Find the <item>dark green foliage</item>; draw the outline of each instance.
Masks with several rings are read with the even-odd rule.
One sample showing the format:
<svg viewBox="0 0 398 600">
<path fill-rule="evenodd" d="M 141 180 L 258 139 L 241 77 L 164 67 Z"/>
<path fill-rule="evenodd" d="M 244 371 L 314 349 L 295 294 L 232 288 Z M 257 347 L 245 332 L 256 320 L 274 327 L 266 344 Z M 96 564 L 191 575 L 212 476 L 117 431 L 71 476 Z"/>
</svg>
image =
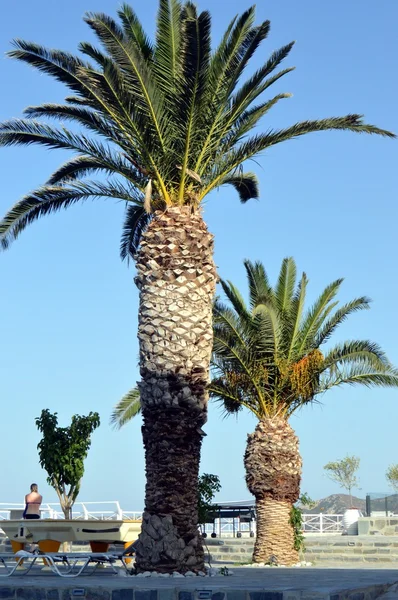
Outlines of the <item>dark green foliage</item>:
<svg viewBox="0 0 398 600">
<path fill-rule="evenodd" d="M 25 63 L 54 78 L 67 88 L 65 103 L 26 107 L 24 119 L 13 119 L 0 124 L 0 146 L 39 144 L 48 148 L 71 150 L 75 155 L 60 166 L 39 189 L 27 194 L 7 214 L 0 224 L 0 242 L 4 249 L 34 220 L 88 199 L 109 198 L 125 201 L 127 210 L 121 243 L 121 255 L 124 260 L 134 255 L 154 211 L 173 205 L 188 204 L 196 208 L 209 192 L 223 185 L 233 185 L 243 203 L 259 196 L 258 183 L 254 173 L 243 172 L 243 163 L 276 144 L 313 132 L 328 130 L 346 130 L 395 137 L 390 132 L 365 123 L 358 114 L 301 122 L 280 130 L 267 126 L 265 132 L 253 133 L 260 122 L 279 101 L 290 98 L 290 92 L 263 97 L 272 85 L 290 72 L 294 68 L 277 69 L 293 48 L 293 41 L 274 52 L 257 71 L 245 80 L 244 71 L 269 34 L 269 20 L 255 26 L 255 8 L 251 7 L 232 20 L 218 45 L 211 51 L 211 19 L 208 11 L 199 12 L 194 4 L 177 0 L 160 0 L 155 39 L 149 40 L 132 8 L 124 3 L 117 12 L 118 21 L 102 13 L 87 13 L 84 19 L 100 44 L 98 48 L 85 41 L 79 45 L 80 56 L 19 39 L 14 40 L 9 56 Z M 44 123 L 41 119 L 73 123 L 79 127 L 77 134 L 65 127 Z M 105 175 L 105 182 L 96 182 L 89 179 L 92 175 Z"/>
<path fill-rule="evenodd" d="M 301 506 L 306 506 L 311 507 L 316 503 L 305 493 L 300 496 L 299 501 L 299 506 L 293 505 L 291 509 L 290 522 L 293 528 L 294 534 L 294 549 L 299 551 L 304 549 L 304 545 L 303 524 L 303 520 Z"/>
<path fill-rule="evenodd" d="M 70 427 L 62 428 L 58 426 L 57 412 L 53 414 L 47 409 L 43 409 L 41 415 L 35 421 L 37 428 L 42 434 L 42 438 L 38 445 L 39 457 L 40 464 L 48 474 L 47 481 L 56 491 L 65 514 L 69 515 L 80 489 L 80 485 L 84 472 L 84 462 L 91 444 L 91 435 L 100 424 L 100 418 L 97 412 L 90 412 L 88 416 L 73 415 Z"/>
<path fill-rule="evenodd" d="M 198 486 L 198 516 L 199 524 L 205 524 L 208 520 L 208 515 L 210 511 L 214 509 L 213 501 L 215 494 L 221 490 L 221 486 L 219 478 L 217 475 L 209 474 L 203 474 L 199 477 Z"/>
<path fill-rule="evenodd" d="M 291 509 L 290 518 L 290 522 L 293 528 L 294 536 L 294 549 L 298 551 L 302 550 L 304 546 L 304 536 L 302 532 L 302 511 L 294 504 Z"/>
</svg>

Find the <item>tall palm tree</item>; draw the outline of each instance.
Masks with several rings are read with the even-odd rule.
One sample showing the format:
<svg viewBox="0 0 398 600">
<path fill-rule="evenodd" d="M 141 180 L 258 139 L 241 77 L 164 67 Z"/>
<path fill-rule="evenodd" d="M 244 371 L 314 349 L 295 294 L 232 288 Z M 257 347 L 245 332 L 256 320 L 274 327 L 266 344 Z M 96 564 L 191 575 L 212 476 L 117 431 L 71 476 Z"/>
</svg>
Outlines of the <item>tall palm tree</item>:
<svg viewBox="0 0 398 600">
<path fill-rule="evenodd" d="M 245 407 L 259 420 L 254 432 L 249 435 L 244 459 L 247 486 L 256 499 L 257 533 L 253 557 L 254 562 L 268 561 L 275 554 L 280 564 L 291 565 L 298 561 L 290 518 L 292 505 L 298 500 L 302 465 L 298 440 L 289 423 L 290 416 L 331 388 L 344 384 L 361 384 L 367 386 L 398 386 L 398 370 L 394 368 L 378 345 L 366 340 L 353 340 L 320 350 L 330 339 L 339 325 L 352 313 L 369 308 L 369 299 L 361 296 L 339 307 L 336 298 L 343 280 L 338 279 L 326 287 L 312 306 L 305 310 L 306 290 L 308 281 L 304 272 L 296 286 L 296 266 L 292 257 L 283 261 L 276 285 L 272 287 L 262 263 L 245 261 L 249 290 L 249 307 L 232 282 L 220 281 L 229 304 L 224 304 L 217 298 L 214 309 L 214 340 L 213 363 L 215 375 L 209 387 L 211 398 L 221 402 L 226 414 L 236 414 Z"/>
<path fill-rule="evenodd" d="M 118 11 L 119 23 L 105 14 L 87 13 L 84 20 L 99 39 L 100 49 L 84 41 L 78 46 L 81 56 L 46 48 L 32 42 L 16 40 L 9 56 L 33 66 L 66 85 L 70 92 L 63 103 L 27 107 L 24 119 L 13 119 L 0 125 L 1 146 L 37 144 L 51 148 L 70 150 L 75 154 L 60 166 L 41 187 L 29 193 L 9 210 L 0 225 L 0 236 L 4 249 L 29 225 L 41 217 L 89 199 L 107 198 L 125 201 L 126 211 L 121 244 L 122 259 L 135 258 L 137 270 L 136 282 L 140 292 L 139 324 L 140 364 L 147 484 L 143 526 L 137 553 L 137 569 L 167 571 L 203 568 L 203 550 L 197 532 L 197 483 L 200 452 L 207 411 L 209 367 L 212 344 L 212 305 L 217 275 L 213 259 L 213 238 L 202 219 L 201 202 L 211 191 L 225 184 L 234 187 L 243 203 L 259 195 L 256 175 L 242 169 L 247 160 L 274 145 L 308 133 L 326 130 L 344 130 L 395 137 L 389 132 L 367 124 L 356 114 L 297 123 L 285 129 L 271 129 L 248 137 L 263 116 L 289 93 L 280 93 L 264 99 L 263 93 L 293 68 L 278 69 L 293 47 L 293 42 L 274 52 L 262 66 L 243 82 L 242 73 L 270 30 L 269 20 L 255 26 L 254 6 L 232 20 L 217 47 L 212 51 L 210 14 L 206 11 L 199 13 L 191 1 L 160 0 L 155 41 L 148 38 L 132 8 L 124 4 Z M 72 130 L 43 122 L 41 118 L 68 121 L 82 129 Z"/>
</svg>

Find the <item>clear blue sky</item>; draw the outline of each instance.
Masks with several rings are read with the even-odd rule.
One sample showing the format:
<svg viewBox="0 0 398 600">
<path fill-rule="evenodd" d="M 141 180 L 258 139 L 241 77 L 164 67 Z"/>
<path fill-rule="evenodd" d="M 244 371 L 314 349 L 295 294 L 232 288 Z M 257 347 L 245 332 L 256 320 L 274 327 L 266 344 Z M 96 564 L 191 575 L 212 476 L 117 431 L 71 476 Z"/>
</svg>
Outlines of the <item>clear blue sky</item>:
<svg viewBox="0 0 398 600">
<path fill-rule="evenodd" d="M 1 501 L 20 501 L 32 480 L 38 482 L 47 501 L 56 500 L 37 462 L 35 418 L 43 407 L 58 411 L 61 424 L 67 424 L 72 414 L 99 410 L 103 423 L 94 436 L 80 496 L 82 500 L 119 499 L 125 508 L 140 509 L 144 501 L 144 466 L 139 420 L 116 433 L 107 425 L 113 404 L 137 381 L 137 321 L 138 293 L 133 283 L 134 269 L 120 263 L 118 251 L 123 205 L 100 200 L 35 223 L 0 259 L 1 287 L 0 305 L 1 443 Z M 321 133 L 273 148 L 252 165 L 261 181 L 261 200 L 241 206 L 232 190 L 221 190 L 208 199 L 204 213 L 216 240 L 216 260 L 220 274 L 245 289 L 242 259 L 261 259 L 274 278 L 283 257 L 292 255 L 309 276 L 311 299 L 331 280 L 345 276 L 342 301 L 364 293 L 374 300 L 372 310 L 352 317 L 341 329 L 337 339 L 360 337 L 379 341 L 394 362 L 398 364 L 397 333 L 397 174 L 398 142 L 346 133 Z M 273 27 L 253 66 L 257 67 L 273 50 L 294 39 L 298 41 L 285 65 L 298 67 L 272 90 L 292 92 L 294 97 L 278 104 L 262 127 L 288 125 L 299 120 L 357 112 L 366 114 L 367 121 L 398 132 L 396 28 L 398 7 L 394 2 L 375 3 L 370 0 L 337 0 L 330 2 L 287 0 L 283 2 L 258 2 L 258 21 L 269 17 Z M 389 463 L 398 461 L 395 441 L 398 416 L 397 390 L 336 389 L 323 398 L 323 404 L 304 409 L 292 423 L 300 438 L 304 465 L 302 490 L 317 498 L 339 490 L 323 476 L 323 464 L 351 452 L 361 457 L 361 493 L 387 489 L 384 474 Z M 81 18 L 86 9 L 114 14 L 119 3 L 108 0 L 74 0 L 59 2 L 21 0 L 3 4 L 0 26 L 0 49 L 3 54 L 16 36 L 74 52 L 79 41 L 92 38 Z M 219 500 L 247 498 L 242 460 L 247 433 L 256 425 L 250 415 L 224 421 L 215 407 L 210 408 L 201 471 L 219 474 L 223 487 Z M 25 193 L 45 181 L 51 171 L 63 161 L 65 154 L 35 147 L 0 149 L 1 213 Z M 62 100 L 66 92 L 62 85 L 24 65 L 3 57 L 0 61 L 0 120 L 19 116 L 26 105 Z M 199 7 L 212 10 L 215 42 L 233 15 L 249 6 L 248 0 L 202 0 Z M 157 1 L 133 2 L 147 29 L 152 33 Z"/>
</svg>

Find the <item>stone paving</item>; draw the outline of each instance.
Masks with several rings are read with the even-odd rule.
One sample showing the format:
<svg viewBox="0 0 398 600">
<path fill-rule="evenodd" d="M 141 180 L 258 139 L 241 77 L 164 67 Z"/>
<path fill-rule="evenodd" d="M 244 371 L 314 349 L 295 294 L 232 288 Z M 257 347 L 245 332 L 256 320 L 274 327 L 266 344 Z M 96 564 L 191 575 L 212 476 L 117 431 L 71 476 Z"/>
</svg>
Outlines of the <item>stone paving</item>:
<svg viewBox="0 0 398 600">
<path fill-rule="evenodd" d="M 67 579 L 37 571 L 31 575 L 15 575 L 9 578 L 3 577 L 0 583 L 0 599 L 25 600 L 73 600 L 79 596 L 89 600 L 375 600 L 388 593 L 387 599 L 398 597 L 397 587 L 398 577 L 398 570 L 377 569 L 265 568 L 248 569 L 242 568 L 233 568 L 234 574 L 229 577 L 219 575 L 209 578 L 141 578 L 112 575 L 107 569 L 90 576 L 81 576 L 74 579 Z"/>
</svg>

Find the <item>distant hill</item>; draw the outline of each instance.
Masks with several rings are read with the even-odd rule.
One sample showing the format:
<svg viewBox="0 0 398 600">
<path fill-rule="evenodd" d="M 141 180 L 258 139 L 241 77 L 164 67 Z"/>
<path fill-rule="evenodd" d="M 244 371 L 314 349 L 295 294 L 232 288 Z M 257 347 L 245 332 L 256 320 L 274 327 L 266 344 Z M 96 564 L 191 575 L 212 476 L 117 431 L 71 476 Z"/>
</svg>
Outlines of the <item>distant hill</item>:
<svg viewBox="0 0 398 600">
<path fill-rule="evenodd" d="M 323 499 L 319 500 L 314 508 L 309 509 L 303 506 L 302 511 L 307 514 L 314 514 L 322 512 L 328 514 L 342 514 L 348 508 L 350 508 L 350 496 L 347 494 L 333 494 Z M 388 510 L 395 513 L 398 513 L 398 494 L 395 494 L 388 497 Z M 374 500 L 372 498 L 371 503 L 372 511 L 385 511 L 385 498 Z M 366 504 L 365 500 L 354 496 L 352 498 L 352 506 L 359 509 L 364 513 L 366 512 Z"/>
</svg>

